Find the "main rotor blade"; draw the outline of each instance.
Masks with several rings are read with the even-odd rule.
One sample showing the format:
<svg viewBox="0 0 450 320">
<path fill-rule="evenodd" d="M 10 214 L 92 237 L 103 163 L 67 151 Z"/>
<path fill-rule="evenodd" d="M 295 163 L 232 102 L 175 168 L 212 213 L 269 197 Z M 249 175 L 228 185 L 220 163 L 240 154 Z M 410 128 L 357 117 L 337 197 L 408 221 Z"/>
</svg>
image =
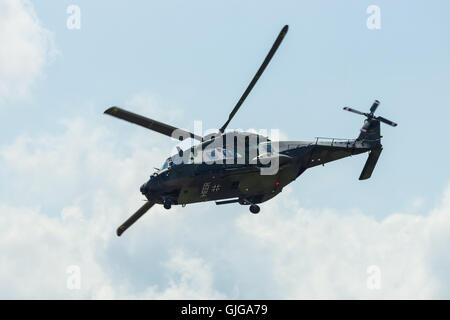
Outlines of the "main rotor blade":
<svg viewBox="0 0 450 320">
<path fill-rule="evenodd" d="M 344 107 L 343 109 L 347 111 L 355 113 L 361 115 L 367 116 L 367 114 L 362 112 L 348 107 Z"/>
<path fill-rule="evenodd" d="M 378 100 L 375 100 L 373 104 L 370 109 L 371 114 L 373 114 L 376 110 L 380 103 Z"/>
<path fill-rule="evenodd" d="M 118 228 L 116 232 L 118 236 L 122 236 L 120 235 L 125 231 L 133 224 L 143 215 L 156 203 L 148 201 L 140 208 L 128 219 Z"/>
<path fill-rule="evenodd" d="M 223 133 L 230 122 L 238 110 L 249 94 L 260 77 L 271 60 L 282 41 L 284 37 L 288 31 L 288 25 L 285 25 L 280 32 L 272 47 L 266 57 L 262 64 L 251 81 L 247 88 L 243 94 L 230 114 L 228 119 L 225 123 L 220 129 L 220 132 Z"/>
<path fill-rule="evenodd" d="M 139 125 L 146 128 L 177 139 L 179 140 L 183 140 L 190 137 L 197 140 L 202 141 L 202 137 L 196 135 L 190 132 L 169 125 L 140 115 L 134 113 L 117 107 L 112 107 L 103 112 L 104 113 L 126 121 Z M 176 132 L 176 137 L 173 136 L 175 130 Z"/>
<path fill-rule="evenodd" d="M 398 124 L 387 119 L 380 116 L 379 116 L 374 119 L 376 119 L 382 122 L 392 126 L 395 127 L 398 125 Z"/>
</svg>

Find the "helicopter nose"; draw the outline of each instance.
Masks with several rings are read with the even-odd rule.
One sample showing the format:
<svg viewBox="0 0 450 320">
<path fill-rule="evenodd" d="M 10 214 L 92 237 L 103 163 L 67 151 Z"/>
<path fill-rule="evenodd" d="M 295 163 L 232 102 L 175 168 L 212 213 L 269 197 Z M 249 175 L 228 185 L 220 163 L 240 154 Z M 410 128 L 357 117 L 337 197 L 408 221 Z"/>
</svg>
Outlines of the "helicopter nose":
<svg viewBox="0 0 450 320">
<path fill-rule="evenodd" d="M 140 187 L 140 191 L 142 194 L 146 194 L 147 192 L 147 183 L 145 183 Z"/>
</svg>

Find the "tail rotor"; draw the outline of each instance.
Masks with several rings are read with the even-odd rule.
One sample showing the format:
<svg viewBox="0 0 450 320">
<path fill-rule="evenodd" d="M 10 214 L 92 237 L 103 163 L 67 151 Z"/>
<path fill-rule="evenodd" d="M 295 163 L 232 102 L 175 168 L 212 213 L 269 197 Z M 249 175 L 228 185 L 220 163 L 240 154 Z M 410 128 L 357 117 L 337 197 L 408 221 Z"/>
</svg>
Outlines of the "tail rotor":
<svg viewBox="0 0 450 320">
<path fill-rule="evenodd" d="M 378 100 L 375 100 L 370 109 L 370 113 L 368 113 L 362 112 L 352 108 L 346 107 L 343 108 L 344 110 L 361 115 L 365 116 L 368 118 L 365 120 L 377 120 L 384 123 L 394 127 L 398 126 L 396 125 L 398 124 L 381 116 L 375 117 L 374 114 L 380 103 Z"/>
<path fill-rule="evenodd" d="M 375 100 L 372 105 L 369 113 L 362 112 L 348 107 L 344 107 L 343 109 L 350 112 L 365 116 L 366 118 L 363 127 L 361 128 L 361 132 L 356 141 L 361 141 L 365 143 L 369 146 L 370 152 L 367 160 L 359 178 L 361 180 L 365 180 L 371 177 L 373 171 L 380 155 L 382 150 L 380 130 L 380 121 L 391 126 L 396 127 L 397 123 L 380 116 L 375 116 L 374 114 L 380 103 L 378 100 Z"/>
</svg>

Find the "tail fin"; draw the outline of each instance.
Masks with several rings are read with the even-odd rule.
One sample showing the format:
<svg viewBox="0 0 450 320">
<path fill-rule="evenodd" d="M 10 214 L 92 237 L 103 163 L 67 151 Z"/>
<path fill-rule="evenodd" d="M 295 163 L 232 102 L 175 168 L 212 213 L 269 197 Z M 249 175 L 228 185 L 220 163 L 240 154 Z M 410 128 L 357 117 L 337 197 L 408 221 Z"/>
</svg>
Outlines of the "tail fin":
<svg viewBox="0 0 450 320">
<path fill-rule="evenodd" d="M 375 167 L 382 150 L 381 146 L 377 148 L 371 150 L 367 160 L 359 178 L 359 180 L 365 180 L 370 178 Z"/>
<path fill-rule="evenodd" d="M 380 125 L 380 121 L 375 119 L 366 119 L 359 135 L 357 139 L 358 140 L 370 145 L 371 146 L 371 150 L 364 167 L 358 180 L 365 180 L 370 178 L 375 167 L 382 150 L 381 142 Z"/>
<path fill-rule="evenodd" d="M 381 146 L 380 122 L 380 121 L 376 119 L 366 119 L 359 135 L 357 139 L 355 140 L 359 141 L 363 141 L 372 145 L 375 147 L 377 146 Z"/>
</svg>

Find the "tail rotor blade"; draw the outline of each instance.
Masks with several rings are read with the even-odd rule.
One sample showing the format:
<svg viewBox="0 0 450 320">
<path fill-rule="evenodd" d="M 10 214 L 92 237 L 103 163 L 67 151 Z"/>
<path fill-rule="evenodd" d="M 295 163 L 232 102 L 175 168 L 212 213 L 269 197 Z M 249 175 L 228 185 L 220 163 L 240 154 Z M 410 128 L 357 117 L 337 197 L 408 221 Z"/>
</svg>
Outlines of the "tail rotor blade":
<svg viewBox="0 0 450 320">
<path fill-rule="evenodd" d="M 376 119 L 391 126 L 396 127 L 398 124 L 394 122 L 380 116 L 379 116 L 374 119 Z"/>
<path fill-rule="evenodd" d="M 373 114 L 376 110 L 380 103 L 378 100 L 375 100 L 370 109 L 370 112 Z"/>
<path fill-rule="evenodd" d="M 343 109 L 347 111 L 355 113 L 360 115 L 367 116 L 367 114 L 362 112 L 348 107 L 344 107 Z"/>
<path fill-rule="evenodd" d="M 117 236 L 121 236 L 121 234 L 125 231 L 133 224 L 143 215 L 156 203 L 149 201 L 148 201 L 140 208 L 128 219 L 116 230 Z"/>
</svg>

